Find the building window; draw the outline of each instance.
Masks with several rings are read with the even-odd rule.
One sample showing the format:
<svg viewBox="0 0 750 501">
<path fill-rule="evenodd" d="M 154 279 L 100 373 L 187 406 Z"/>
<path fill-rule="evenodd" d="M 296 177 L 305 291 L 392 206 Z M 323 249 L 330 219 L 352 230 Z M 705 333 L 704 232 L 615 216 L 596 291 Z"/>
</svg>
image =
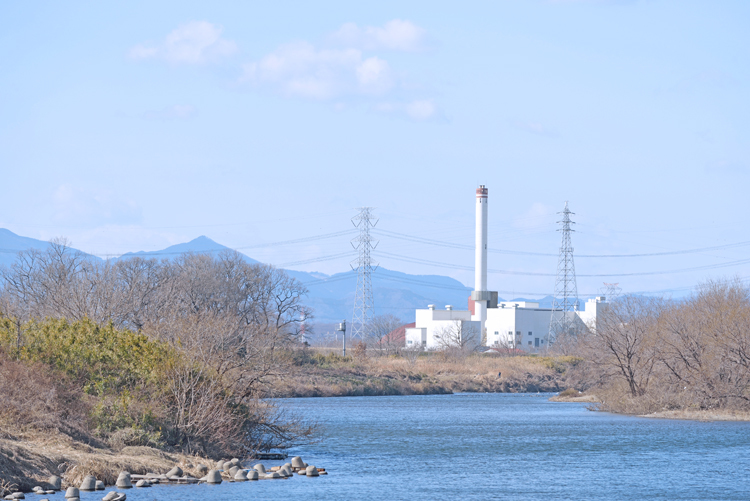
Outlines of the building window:
<svg viewBox="0 0 750 501">
<path fill-rule="evenodd" d="M 497 336 L 499 335 L 499 331 L 495 331 L 494 335 Z"/>
<path fill-rule="evenodd" d="M 408 343 L 406 343 L 411 345 L 413 342 L 412 340 L 408 340 Z"/>
<path fill-rule="evenodd" d="M 528 345 L 531 346 L 532 345 L 532 341 L 528 341 Z"/>
<path fill-rule="evenodd" d="M 530 336 L 532 336 L 532 331 L 529 331 L 528 334 Z"/>
</svg>

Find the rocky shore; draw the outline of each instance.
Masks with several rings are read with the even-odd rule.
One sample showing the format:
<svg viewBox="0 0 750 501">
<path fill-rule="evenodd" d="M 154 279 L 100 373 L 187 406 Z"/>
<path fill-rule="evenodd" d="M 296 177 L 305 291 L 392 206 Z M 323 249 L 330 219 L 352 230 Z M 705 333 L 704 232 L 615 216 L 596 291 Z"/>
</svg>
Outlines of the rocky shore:
<svg viewBox="0 0 750 501">
<path fill-rule="evenodd" d="M 119 451 L 92 447 L 62 435 L 53 435 L 44 437 L 28 437 L 20 440 L 0 439 L 0 496 L 8 500 L 25 498 L 24 493 L 51 495 L 65 489 L 65 501 L 79 501 L 81 492 L 91 492 L 113 487 L 118 490 L 107 493 L 102 501 L 124 501 L 127 493 L 119 491 L 135 488 L 146 488 L 158 484 L 185 484 L 235 482 L 292 478 L 295 474 L 313 477 L 329 474 L 326 469 L 307 464 L 298 457 L 283 465 L 266 469 L 262 463 L 257 463 L 251 468 L 245 468 L 239 458 L 216 462 L 203 458 L 169 453 L 146 447 L 126 447 Z"/>
</svg>

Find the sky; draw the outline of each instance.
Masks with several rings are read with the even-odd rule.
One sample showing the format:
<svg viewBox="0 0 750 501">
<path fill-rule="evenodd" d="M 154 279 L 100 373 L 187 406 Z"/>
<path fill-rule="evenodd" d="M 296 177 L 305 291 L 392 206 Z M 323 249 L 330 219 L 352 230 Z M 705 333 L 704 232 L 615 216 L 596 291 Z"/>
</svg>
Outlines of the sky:
<svg viewBox="0 0 750 501">
<path fill-rule="evenodd" d="M 382 267 L 417 274 L 445 274 L 473 287 L 474 191 L 480 183 L 489 188 L 489 287 L 504 297 L 552 294 L 560 242 L 559 213 L 568 201 L 576 232 L 572 234 L 579 294 L 594 295 L 607 283 L 617 283 L 625 291 L 679 296 L 703 281 L 728 277 L 750 278 L 750 147 L 750 2 L 569 0 L 316 2 L 166 1 L 156 2 L 1 2 L 0 7 L 0 165 L 3 181 L 0 227 L 40 240 L 64 236 L 78 249 L 103 256 L 157 250 L 204 235 L 261 261 L 288 268 L 332 274 L 350 269 L 356 208 L 370 206 L 378 219 L 373 235 L 379 242 L 372 256 Z"/>
</svg>

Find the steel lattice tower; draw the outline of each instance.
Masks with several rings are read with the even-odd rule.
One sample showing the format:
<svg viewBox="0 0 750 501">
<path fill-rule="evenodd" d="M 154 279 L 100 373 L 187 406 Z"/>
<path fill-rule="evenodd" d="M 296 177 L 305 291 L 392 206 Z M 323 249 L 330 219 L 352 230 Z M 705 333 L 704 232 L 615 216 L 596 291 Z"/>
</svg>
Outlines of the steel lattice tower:
<svg viewBox="0 0 750 501">
<path fill-rule="evenodd" d="M 371 252 L 376 247 L 378 242 L 373 240 L 369 231 L 378 223 L 372 212 L 374 207 L 360 207 L 358 215 L 352 218 L 352 222 L 360 231 L 359 235 L 352 240 L 352 246 L 358 250 L 359 255 L 351 264 L 352 268 L 358 272 L 357 281 L 357 287 L 354 300 L 354 308 L 351 333 L 352 337 L 366 338 L 370 327 L 374 306 L 371 273 L 377 268 L 377 264 L 373 264 L 371 258 Z"/>
<path fill-rule="evenodd" d="M 615 299 L 620 296 L 622 290 L 619 286 L 619 283 L 609 283 L 603 282 L 604 286 L 600 290 L 601 294 L 605 297 L 607 302 L 614 302 Z"/>
<path fill-rule="evenodd" d="M 573 254 L 573 248 L 571 242 L 571 225 L 575 223 L 570 220 L 571 212 L 566 201 L 564 210 L 557 214 L 562 214 L 562 220 L 557 222 L 562 226 L 557 230 L 562 232 L 562 241 L 559 255 L 552 309 L 552 313 L 548 337 L 547 346 L 560 334 L 569 334 L 573 332 L 576 324 L 574 312 L 578 307 L 577 287 Z M 555 311 L 563 311 L 562 315 L 555 315 Z"/>
</svg>

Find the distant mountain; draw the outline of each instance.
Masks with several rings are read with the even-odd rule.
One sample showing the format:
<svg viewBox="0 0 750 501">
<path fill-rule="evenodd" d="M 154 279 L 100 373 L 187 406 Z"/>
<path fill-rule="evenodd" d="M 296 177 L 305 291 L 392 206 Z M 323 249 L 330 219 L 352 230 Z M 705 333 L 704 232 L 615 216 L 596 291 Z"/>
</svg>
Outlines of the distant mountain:
<svg viewBox="0 0 750 501">
<path fill-rule="evenodd" d="M 189 253 L 218 255 L 221 252 L 232 249 L 216 242 L 205 236 L 200 236 L 188 242 L 170 246 L 162 250 L 154 251 L 141 251 L 128 253 L 121 255 L 118 259 L 127 259 L 135 257 L 139 257 L 147 259 L 151 258 L 173 260 L 182 254 Z M 250 264 L 260 263 L 259 262 L 242 254 L 243 258 Z"/>
<path fill-rule="evenodd" d="M 438 275 L 412 275 L 382 268 L 378 268 L 372 275 L 372 283 L 375 315 L 384 314 L 391 314 L 407 322 L 414 321 L 415 308 L 426 308 L 430 303 L 442 308 L 446 305 L 451 305 L 458 309 L 467 309 L 471 289 L 452 278 Z M 291 276 L 299 280 L 309 289 L 307 302 L 314 310 L 315 322 L 330 323 L 352 318 L 357 280 L 357 273 L 352 271 L 326 276 L 292 270 L 284 270 Z"/>
<path fill-rule="evenodd" d="M 439 275 L 412 275 L 379 267 L 372 275 L 375 315 L 391 314 L 401 319 L 406 323 L 415 321 L 415 309 L 426 308 L 430 303 L 441 309 L 450 304 L 456 309 L 466 309 L 471 289 L 453 278 Z M 351 270 L 331 275 L 315 272 L 306 272 L 294 270 L 284 270 L 305 285 L 309 292 L 306 302 L 314 312 L 314 323 L 329 324 L 346 319 L 350 322 L 353 314 L 354 298 L 357 283 L 357 273 Z M 188 242 L 170 246 L 162 250 L 131 252 L 123 255 L 116 259 L 128 259 L 134 257 L 165 259 L 171 260 L 186 252 L 216 254 L 231 249 L 206 237 L 202 236 Z M 0 264 L 10 265 L 14 262 L 17 252 L 30 248 L 44 249 L 50 246 L 48 242 L 20 236 L 6 229 L 0 229 Z M 543 307 L 550 307 L 552 303 L 551 296 L 536 300 Z M 259 262 L 242 254 L 243 258 L 250 264 Z"/>
<path fill-rule="evenodd" d="M 0 265 L 10 266 L 15 262 L 18 252 L 29 249 L 37 249 L 42 250 L 46 249 L 50 246 L 49 242 L 27 237 L 20 236 L 7 229 L 0 228 Z M 100 259 L 94 256 L 89 256 L 94 259 Z"/>
</svg>

